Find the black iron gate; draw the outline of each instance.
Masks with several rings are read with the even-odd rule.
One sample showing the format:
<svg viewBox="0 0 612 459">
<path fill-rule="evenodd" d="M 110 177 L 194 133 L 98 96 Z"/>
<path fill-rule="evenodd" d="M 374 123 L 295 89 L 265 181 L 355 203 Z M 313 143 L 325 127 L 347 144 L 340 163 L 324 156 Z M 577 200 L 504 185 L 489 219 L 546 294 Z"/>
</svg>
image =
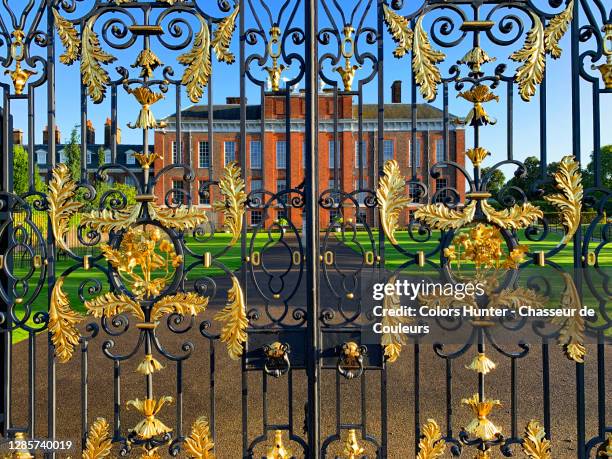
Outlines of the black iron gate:
<svg viewBox="0 0 612 459">
<path fill-rule="evenodd" d="M 0 402 L 3 452 L 14 457 L 106 457 L 109 453 L 147 457 L 328 457 L 433 458 L 446 456 L 612 457 L 606 354 L 610 333 L 610 201 L 609 94 L 612 90 L 612 10 L 605 0 L 425 0 L 413 2 L 375 0 L 103 1 L 6 1 L 0 6 L 0 63 L 4 66 L 0 211 L 0 280 L 3 396 Z M 566 155 L 549 149 L 553 138 L 565 136 L 549 118 L 562 117 L 570 132 Z M 70 109 L 79 128 L 70 142 L 62 142 L 56 125 Z M 522 315 L 523 308 L 566 311 L 557 317 Z M 121 126 L 143 134 L 131 146 L 121 142 Z M 95 143 L 95 121 L 107 117 L 104 143 Z M 540 153 L 519 162 L 530 141 Z M 402 102 L 402 81 L 409 89 L 409 103 Z M 482 290 L 464 292 L 469 283 Z M 42 144 L 37 133 L 46 124 Z"/>
</svg>

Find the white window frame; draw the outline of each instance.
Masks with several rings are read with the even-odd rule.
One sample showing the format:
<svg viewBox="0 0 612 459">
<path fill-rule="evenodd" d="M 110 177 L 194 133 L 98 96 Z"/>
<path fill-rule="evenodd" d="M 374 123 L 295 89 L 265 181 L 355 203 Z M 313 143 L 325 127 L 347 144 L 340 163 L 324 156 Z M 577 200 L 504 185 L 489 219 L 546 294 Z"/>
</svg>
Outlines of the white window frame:
<svg viewBox="0 0 612 459">
<path fill-rule="evenodd" d="M 210 160 L 211 162 L 210 153 L 210 147 L 208 141 L 198 141 L 198 164 L 199 168 L 206 168 L 210 167 Z M 206 157 L 208 161 L 203 161 Z"/>
<path fill-rule="evenodd" d="M 395 159 L 395 144 L 394 140 L 390 139 L 385 139 L 383 142 L 383 156 L 382 154 L 383 163 L 387 162 L 386 161 Z M 389 157 L 388 158 L 387 151 L 389 144 L 391 147 L 391 156 Z"/>
<path fill-rule="evenodd" d="M 234 141 L 225 141 L 224 144 L 224 165 L 226 165 L 230 163 L 231 162 L 236 160 L 236 142 Z M 231 150 L 232 155 L 231 159 L 228 159 L 228 152 L 230 152 L 229 148 L 227 148 L 231 146 L 233 147 Z"/>
<path fill-rule="evenodd" d="M 250 165 L 251 169 L 262 169 L 262 155 L 261 140 L 250 140 Z M 255 157 L 254 152 L 258 153 Z M 253 159 L 255 158 L 259 159 L 256 161 Z"/>
<path fill-rule="evenodd" d="M 446 161 L 446 153 L 444 150 L 444 143 L 443 139 L 437 139 L 435 143 L 436 151 L 436 162 Z"/>
<path fill-rule="evenodd" d="M 276 141 L 275 149 L 276 153 L 276 169 L 286 169 L 287 163 L 286 165 L 287 153 L 287 142 L 284 140 Z"/>
</svg>

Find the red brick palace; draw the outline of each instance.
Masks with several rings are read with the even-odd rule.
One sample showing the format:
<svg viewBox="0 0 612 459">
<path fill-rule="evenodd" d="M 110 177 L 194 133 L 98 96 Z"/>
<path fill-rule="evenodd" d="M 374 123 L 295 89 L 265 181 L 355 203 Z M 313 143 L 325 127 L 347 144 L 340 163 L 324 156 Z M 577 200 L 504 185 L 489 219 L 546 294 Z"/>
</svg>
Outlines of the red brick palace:
<svg viewBox="0 0 612 459">
<path fill-rule="evenodd" d="M 375 159 L 396 159 L 407 178 L 412 177 L 411 155 L 416 153 L 416 176 L 428 186 L 432 196 L 436 190 L 450 186 L 456 188 L 463 200 L 466 186 L 462 178 L 453 168 L 446 169 L 438 179 L 432 179 L 428 172 L 429 167 L 444 158 L 464 165 L 465 135 L 463 125 L 457 117 L 450 115 L 448 153 L 443 149 L 443 111 L 427 104 L 419 104 L 416 109 L 416 144 L 412 146 L 412 105 L 401 103 L 401 88 L 397 81 L 392 88 L 392 102 L 384 106 L 384 139 L 382 152 L 377 151 L 378 104 L 363 104 L 361 108 L 363 140 L 362 151 L 364 188 L 372 188 L 377 173 L 374 169 Z M 273 192 L 284 190 L 287 183 L 286 153 L 290 152 L 291 187 L 298 186 L 304 179 L 304 134 L 305 100 L 303 93 L 297 92 L 290 95 L 290 142 L 288 146 L 286 134 L 286 94 L 265 93 L 263 125 L 261 119 L 262 105 L 247 105 L 246 126 L 247 135 L 245 176 L 248 191 L 263 189 Z M 163 156 L 155 164 L 156 171 L 171 163 L 185 162 L 188 157 L 196 173 L 197 186 L 192 184 L 192 194 L 196 205 L 209 208 L 216 197 L 213 191 L 210 197 L 200 197 L 196 191 L 202 181 L 218 180 L 225 164 L 240 157 L 240 107 L 238 98 L 228 98 L 225 105 L 214 105 L 212 121 L 212 143 L 209 137 L 208 105 L 195 105 L 181 111 L 182 145 L 181 159 L 178 154 L 176 134 L 176 115 L 166 118 L 167 127 L 155 132 L 154 151 Z M 357 189 L 359 172 L 358 163 L 358 106 L 351 95 L 339 95 L 336 100 L 333 93 L 322 91 L 319 100 L 319 182 L 321 191 L 333 187 L 336 169 L 341 189 L 349 192 Z M 159 183 L 156 194 L 163 197 L 169 189 L 185 187 L 178 170 L 175 177 L 169 174 Z M 263 221 L 261 211 L 249 211 L 248 221 L 253 226 Z M 321 223 L 323 228 L 335 216 L 333 212 L 321 210 Z M 301 225 L 301 209 L 291 209 L 291 218 L 296 226 Z M 284 216 L 282 210 L 275 205 L 268 216 L 270 220 Z M 335 169 L 335 131 L 337 134 L 340 165 Z M 371 223 L 372 215 L 363 205 L 359 212 Z M 405 224 L 409 218 L 407 211 L 401 223 Z"/>
</svg>

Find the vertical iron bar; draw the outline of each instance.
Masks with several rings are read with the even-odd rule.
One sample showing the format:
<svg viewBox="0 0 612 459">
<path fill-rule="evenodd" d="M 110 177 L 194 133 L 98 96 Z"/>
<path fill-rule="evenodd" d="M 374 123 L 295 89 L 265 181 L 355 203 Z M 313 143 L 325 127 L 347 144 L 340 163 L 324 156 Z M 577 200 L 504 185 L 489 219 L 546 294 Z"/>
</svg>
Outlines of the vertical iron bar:
<svg viewBox="0 0 612 459">
<path fill-rule="evenodd" d="M 513 148 L 514 144 L 513 139 L 514 132 L 513 125 L 513 107 L 514 87 L 514 83 L 512 79 L 507 82 L 507 146 L 507 159 L 512 160 L 513 158 Z"/>
<path fill-rule="evenodd" d="M 305 182 L 305 201 L 307 256 L 307 329 L 308 333 L 307 348 L 308 404 L 308 459 L 316 459 L 320 458 L 319 399 L 319 379 L 320 375 L 319 356 L 319 329 L 318 324 L 320 295 L 319 288 L 319 226 L 318 195 L 318 159 L 317 154 L 318 134 L 318 82 L 317 15 L 317 1 L 313 0 L 304 1 L 305 9 L 305 33 L 306 79 L 305 148 L 306 159 Z"/>
<path fill-rule="evenodd" d="M 176 368 L 176 390 L 177 394 L 176 411 L 176 420 L 177 424 L 176 431 L 176 437 L 180 440 L 183 436 L 183 374 L 182 361 L 178 360 Z"/>
<path fill-rule="evenodd" d="M 84 450 L 86 446 L 87 435 L 88 431 L 88 340 L 84 337 L 81 341 L 81 413 L 82 417 L 81 422 L 81 449 Z"/>
<path fill-rule="evenodd" d="M 542 345 L 542 368 L 543 380 L 542 378 L 543 386 L 543 408 L 544 428 L 548 438 L 551 439 L 551 422 L 550 411 L 551 407 L 550 402 L 550 377 L 549 354 L 549 346 L 548 341 L 544 338 Z"/>
<path fill-rule="evenodd" d="M 29 362 L 28 367 L 28 385 L 29 405 L 28 410 L 29 419 L 28 432 L 29 438 L 34 438 L 35 432 L 36 410 L 35 384 L 36 378 L 36 335 L 34 332 L 30 331 L 28 335 L 28 358 Z"/>
<path fill-rule="evenodd" d="M 421 432 L 420 431 L 420 348 L 418 342 L 415 342 L 414 347 L 414 413 L 415 435 L 415 453 L 419 453 L 419 444 Z"/>
<path fill-rule="evenodd" d="M 35 187 L 35 179 L 34 175 L 35 171 L 34 155 L 35 135 L 35 104 L 34 91 L 32 87 L 28 95 L 28 147 L 27 151 L 28 163 L 28 168 L 29 182 L 28 180 L 29 191 L 34 191 Z"/>
</svg>

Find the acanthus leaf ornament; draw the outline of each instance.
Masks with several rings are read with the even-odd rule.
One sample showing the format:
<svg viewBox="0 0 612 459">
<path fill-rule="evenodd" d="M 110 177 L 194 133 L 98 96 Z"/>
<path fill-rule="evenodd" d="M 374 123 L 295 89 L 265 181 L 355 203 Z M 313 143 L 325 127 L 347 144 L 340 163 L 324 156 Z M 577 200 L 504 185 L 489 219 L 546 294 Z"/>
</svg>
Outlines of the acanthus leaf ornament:
<svg viewBox="0 0 612 459">
<path fill-rule="evenodd" d="M 112 439 L 110 433 L 110 427 L 107 421 L 103 418 L 99 418 L 90 426 L 87 437 L 85 448 L 82 453 L 82 459 L 102 459 L 109 456 L 112 448 Z"/>
<path fill-rule="evenodd" d="M 567 273 L 561 273 L 564 280 L 565 287 L 561 297 L 561 308 L 573 311 L 573 314 L 569 317 L 556 317 L 552 319 L 551 323 L 562 326 L 559 332 L 558 343 L 564 350 L 569 359 L 582 364 L 586 355 L 586 348 L 584 344 L 585 320 L 580 314 L 581 304 L 581 299 L 571 275 Z"/>
<path fill-rule="evenodd" d="M 499 97 L 492 93 L 488 85 L 478 85 L 471 88 L 469 91 L 461 92 L 456 96 L 462 98 L 474 104 L 473 109 L 468 114 L 465 120 L 466 125 L 476 126 L 491 125 L 497 124 L 497 120 L 489 116 L 482 104 L 494 100 L 499 102 Z"/>
<path fill-rule="evenodd" d="M 133 95 L 141 106 L 141 109 L 138 117 L 135 123 L 128 123 L 128 127 L 132 129 L 140 128 L 143 129 L 153 129 L 165 126 L 161 123 L 157 122 L 150 108 L 149 107 L 165 97 L 162 93 L 153 92 L 149 87 L 141 86 L 134 89 L 128 89 L 127 92 Z"/>
<path fill-rule="evenodd" d="M 202 97 L 204 87 L 207 86 L 212 71 L 210 49 L 211 40 L 209 27 L 207 22 L 201 17 L 199 17 L 200 29 L 196 36 L 191 50 L 183 54 L 178 57 L 178 62 L 187 67 L 184 72 L 181 82 L 186 88 L 190 99 L 193 103 L 197 103 Z"/>
<path fill-rule="evenodd" d="M 421 438 L 418 445 L 419 451 L 415 459 L 436 459 L 444 455 L 446 447 L 446 443 L 442 436 L 441 430 L 435 420 L 429 418 L 421 430 Z"/>
<path fill-rule="evenodd" d="M 395 362 L 400 356 L 402 348 L 406 341 L 403 333 L 397 332 L 387 332 L 382 334 L 381 343 L 384 347 L 384 355 L 389 363 Z M 383 316 L 381 320 L 381 324 L 384 330 L 388 327 L 390 331 L 395 326 L 408 322 L 406 318 L 401 316 L 387 314 L 384 312 L 391 310 L 397 310 L 401 305 L 400 297 L 395 293 L 391 295 L 385 295 L 383 302 Z M 396 277 L 391 277 L 388 282 L 390 285 L 395 283 Z"/>
<path fill-rule="evenodd" d="M 224 215 L 224 226 L 227 232 L 233 235 L 229 245 L 235 244 L 239 239 L 241 234 L 247 196 L 245 190 L 245 182 L 241 175 L 241 169 L 236 161 L 231 161 L 225 168 L 222 176 L 219 182 L 219 186 L 221 193 L 225 200 L 214 204 L 214 209 L 218 211 L 222 211 Z"/>
<path fill-rule="evenodd" d="M 55 25 L 62 44 L 65 50 L 63 54 L 61 54 L 59 58 L 61 63 L 68 65 L 72 65 L 75 61 L 79 59 L 81 50 L 81 41 L 78 32 L 72 23 L 60 15 L 56 8 L 52 9 L 55 21 Z"/>
<path fill-rule="evenodd" d="M 385 234 L 391 243 L 395 245 L 398 243 L 395 237 L 395 232 L 398 226 L 400 216 L 402 211 L 407 207 L 411 200 L 405 194 L 405 180 L 400 170 L 399 165 L 396 160 L 390 160 L 385 163 L 383 170 L 383 176 L 379 181 L 377 192 L 377 197 L 382 227 Z"/>
<path fill-rule="evenodd" d="M 156 302 L 151 309 L 150 320 L 153 322 L 157 321 L 165 315 L 172 313 L 179 314 L 185 316 L 190 315 L 195 316 L 205 311 L 209 301 L 208 297 L 204 297 L 192 292 L 186 293 L 180 292 L 173 295 L 166 296 Z"/>
<path fill-rule="evenodd" d="M 212 41 L 212 47 L 216 54 L 217 59 L 221 62 L 224 62 L 228 64 L 233 64 L 235 61 L 235 55 L 231 52 L 229 50 L 233 34 L 236 28 L 236 19 L 239 12 L 239 4 L 237 4 L 231 14 L 226 17 L 219 23 L 218 28 L 214 31 Z"/>
<path fill-rule="evenodd" d="M 528 33 L 523 47 L 511 55 L 510 59 L 523 63 L 516 71 L 515 78 L 519 86 L 519 94 L 523 100 L 529 101 L 536 91 L 536 87 L 542 82 L 546 63 L 545 56 L 545 50 L 544 27 L 539 17 L 533 13 L 530 13 L 533 23 L 533 27 Z"/>
<path fill-rule="evenodd" d="M 203 210 L 193 207 L 163 208 L 154 203 L 150 203 L 148 207 L 152 219 L 158 221 L 164 226 L 182 231 L 191 230 L 208 221 L 206 214 Z"/>
<path fill-rule="evenodd" d="M 184 444 L 185 454 L 191 459 L 215 459 L 214 448 L 214 444 L 211 438 L 209 423 L 205 417 L 200 417 L 193 424 L 190 435 L 185 440 Z"/>
<path fill-rule="evenodd" d="M 94 103 L 100 103 L 104 99 L 106 92 L 106 88 L 110 80 L 108 73 L 101 65 L 114 62 L 117 58 L 102 50 L 98 36 L 93 29 L 94 19 L 92 18 L 86 24 L 82 32 L 81 67 L 80 67 L 83 84 L 87 87 L 88 93 Z"/>
<path fill-rule="evenodd" d="M 49 187 L 48 200 L 50 217 L 53 234 L 57 245 L 62 249 L 69 252 L 70 250 L 64 238 L 69 228 L 71 218 L 81 209 L 82 204 L 73 198 L 77 189 L 77 183 L 72 179 L 69 168 L 64 164 L 59 164 L 53 169 Z"/>
<path fill-rule="evenodd" d="M 49 307 L 49 324 L 48 328 L 51 335 L 51 340 L 55 349 L 55 354 L 59 362 L 64 363 L 70 360 L 73 355 L 74 349 L 79 343 L 80 334 L 76 326 L 82 319 L 81 315 L 72 309 L 67 295 L 63 290 L 64 278 L 60 277 L 56 282 L 52 290 Z"/>
<path fill-rule="evenodd" d="M 552 459 L 551 446 L 551 442 L 546 437 L 546 433 L 542 425 L 536 420 L 530 420 L 525 429 L 522 447 L 524 453 L 531 459 Z"/>
<path fill-rule="evenodd" d="M 433 228 L 444 230 L 457 229 L 473 221 L 476 209 L 476 201 L 472 201 L 462 209 L 458 210 L 452 209 L 440 203 L 426 205 L 421 207 L 415 211 L 415 218 L 424 222 Z"/>
<path fill-rule="evenodd" d="M 422 22 L 424 17 L 422 14 L 416 22 L 413 39 L 413 53 L 412 64 L 415 81 L 419 85 L 422 96 L 428 101 L 434 100 L 437 94 L 437 86 L 441 81 L 441 73 L 437 66 L 441 62 L 446 58 L 445 54 L 432 48 L 429 38 L 423 27 Z"/>
<path fill-rule="evenodd" d="M 495 210 L 486 200 L 482 200 L 481 207 L 483 212 L 488 221 L 502 228 L 511 229 L 518 229 L 525 228 L 536 223 L 538 219 L 543 218 L 543 214 L 542 210 L 530 203 L 526 202 L 521 205 L 514 205 L 513 207 L 499 211 Z"/>
<path fill-rule="evenodd" d="M 158 399 L 146 398 L 143 400 L 137 399 L 128 401 L 126 405 L 128 408 L 132 405 L 145 418 L 136 425 L 131 431 L 134 434 L 141 440 L 148 440 L 172 431 L 172 429 L 167 426 L 160 420 L 155 417 L 160 412 L 164 405 L 174 402 L 173 397 L 168 396 L 164 396 Z"/>
<path fill-rule="evenodd" d="M 123 293 L 108 292 L 90 300 L 86 301 L 84 305 L 88 312 L 95 318 L 103 318 L 101 317 L 111 318 L 119 314 L 128 312 L 141 321 L 145 321 L 145 315 L 139 303 Z"/>
<path fill-rule="evenodd" d="M 567 31 L 573 17 L 574 4 L 574 0 L 569 0 L 564 11 L 553 17 L 549 22 L 545 30 L 544 36 L 546 52 L 547 52 L 555 59 L 560 58 L 562 51 L 558 43 Z"/>
<path fill-rule="evenodd" d="M 155 69 L 163 64 L 157 55 L 149 48 L 146 48 L 141 51 L 137 57 L 135 62 L 130 66 L 133 68 L 141 68 L 140 78 L 151 78 Z"/>
<path fill-rule="evenodd" d="M 96 231 L 103 232 L 117 231 L 127 229 L 135 223 L 139 216 L 141 208 L 140 202 L 122 209 L 113 210 L 109 209 L 96 210 L 92 211 L 88 214 L 84 214 L 82 218 L 82 224 L 88 226 Z"/>
<path fill-rule="evenodd" d="M 397 58 L 401 58 L 411 51 L 413 43 L 413 32 L 410 28 L 408 19 L 396 13 L 387 5 L 383 4 L 384 19 L 389 31 L 397 45 L 392 54 Z"/>
<path fill-rule="evenodd" d="M 486 157 L 490 155 L 490 152 L 485 149 L 481 147 L 477 147 L 466 150 L 466 155 L 471 161 L 475 167 L 479 167 Z"/>
<path fill-rule="evenodd" d="M 558 171 L 554 174 L 554 178 L 557 188 L 561 193 L 545 196 L 544 199 L 559 208 L 561 212 L 562 220 L 566 233 L 562 241 L 562 245 L 569 243 L 580 225 L 582 206 L 583 192 L 582 177 L 579 164 L 572 156 L 564 156 L 560 162 Z"/>
<path fill-rule="evenodd" d="M 221 330 L 221 341 L 227 344 L 228 353 L 231 358 L 235 360 L 241 356 L 243 351 L 243 344 L 247 339 L 247 335 L 246 331 L 248 324 L 244 296 L 238 279 L 231 275 L 232 287 L 228 290 L 226 307 L 215 315 L 215 319 L 226 323 Z"/>
</svg>

